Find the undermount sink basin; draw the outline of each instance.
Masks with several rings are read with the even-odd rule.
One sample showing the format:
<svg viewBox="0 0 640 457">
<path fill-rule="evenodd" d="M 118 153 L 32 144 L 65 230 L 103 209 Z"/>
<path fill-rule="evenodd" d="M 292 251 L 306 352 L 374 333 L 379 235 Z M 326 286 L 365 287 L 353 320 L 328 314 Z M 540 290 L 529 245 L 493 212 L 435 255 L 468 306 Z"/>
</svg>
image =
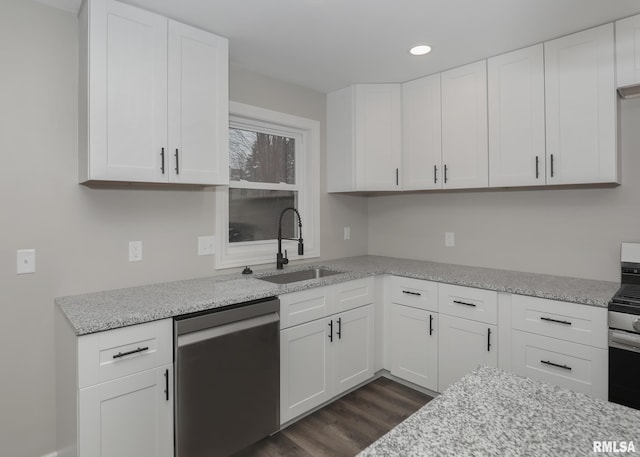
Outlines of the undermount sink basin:
<svg viewBox="0 0 640 457">
<path fill-rule="evenodd" d="M 326 277 L 343 273 L 344 272 L 326 269 L 319 267 L 321 268 L 315 268 L 295 271 L 265 276 L 257 278 L 258 279 L 279 284 L 288 284 L 290 283 Z"/>
</svg>

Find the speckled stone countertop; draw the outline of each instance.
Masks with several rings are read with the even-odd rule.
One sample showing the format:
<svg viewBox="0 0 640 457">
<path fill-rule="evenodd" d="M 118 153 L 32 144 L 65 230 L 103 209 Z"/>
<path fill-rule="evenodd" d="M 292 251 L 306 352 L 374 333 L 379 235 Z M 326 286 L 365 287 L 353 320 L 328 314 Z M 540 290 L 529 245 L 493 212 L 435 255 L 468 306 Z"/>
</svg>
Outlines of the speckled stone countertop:
<svg viewBox="0 0 640 457">
<path fill-rule="evenodd" d="M 640 455 L 640 411 L 590 397 L 586 395 L 485 366 L 474 370 L 363 451 L 358 457 L 517 456 L 530 457 L 604 455 Z M 637 452 L 619 454 L 594 453 L 594 441 L 612 441 L 621 449 L 631 441 Z"/>
<path fill-rule="evenodd" d="M 333 276 L 281 285 L 259 280 L 259 277 L 278 273 L 275 269 L 262 271 L 246 276 L 236 274 L 158 284 L 58 298 L 54 301 L 65 314 L 78 335 L 82 335 L 219 307 L 257 299 L 264 298 L 374 275 L 389 274 L 559 300 L 604 307 L 619 287 L 618 283 L 510 271 L 377 256 L 360 256 L 322 262 L 322 266 L 343 272 Z M 287 268 L 285 272 L 309 268 L 310 264 Z"/>
</svg>

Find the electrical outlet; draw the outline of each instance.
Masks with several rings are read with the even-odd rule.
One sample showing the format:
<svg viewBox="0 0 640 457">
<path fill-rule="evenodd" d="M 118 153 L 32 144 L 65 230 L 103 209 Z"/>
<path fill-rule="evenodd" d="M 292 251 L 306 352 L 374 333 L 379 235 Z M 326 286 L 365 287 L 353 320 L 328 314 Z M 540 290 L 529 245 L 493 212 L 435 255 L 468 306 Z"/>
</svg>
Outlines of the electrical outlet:
<svg viewBox="0 0 640 457">
<path fill-rule="evenodd" d="M 35 273 L 35 249 L 24 249 L 22 250 L 17 250 L 17 263 L 16 274 L 24 274 Z"/>
<path fill-rule="evenodd" d="M 129 262 L 137 262 L 142 260 L 142 242 L 140 241 L 130 241 L 129 244 Z"/>
<path fill-rule="evenodd" d="M 207 256 L 215 254 L 215 236 L 199 236 L 198 239 L 198 256 Z"/>
<path fill-rule="evenodd" d="M 344 227 L 344 240 L 350 240 L 351 238 L 351 228 L 349 227 Z"/>
<path fill-rule="evenodd" d="M 454 236 L 454 232 L 445 232 L 445 246 L 448 247 L 454 247 L 455 243 Z"/>
</svg>

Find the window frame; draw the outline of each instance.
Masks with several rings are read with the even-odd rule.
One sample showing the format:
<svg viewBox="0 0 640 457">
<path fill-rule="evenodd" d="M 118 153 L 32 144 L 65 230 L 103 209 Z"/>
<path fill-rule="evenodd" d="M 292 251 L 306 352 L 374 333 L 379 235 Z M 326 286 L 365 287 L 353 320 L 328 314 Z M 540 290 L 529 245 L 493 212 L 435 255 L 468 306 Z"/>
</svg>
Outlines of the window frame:
<svg viewBox="0 0 640 457">
<path fill-rule="evenodd" d="M 319 161 L 320 125 L 318 121 L 241 103 L 231 101 L 229 105 L 229 128 L 236 128 L 262 131 L 296 138 L 296 185 L 284 184 L 256 183 L 243 181 L 240 186 L 234 186 L 230 180 L 229 186 L 217 186 L 216 191 L 216 216 L 217 250 L 215 258 L 215 268 L 220 269 L 252 265 L 274 263 L 277 251 L 277 240 L 269 240 L 229 243 L 229 188 L 293 190 L 298 192 L 298 207 L 302 220 L 302 231 L 306 253 L 302 256 L 297 255 L 297 241 L 283 240 L 283 250 L 287 249 L 290 261 L 320 257 L 319 216 Z"/>
</svg>

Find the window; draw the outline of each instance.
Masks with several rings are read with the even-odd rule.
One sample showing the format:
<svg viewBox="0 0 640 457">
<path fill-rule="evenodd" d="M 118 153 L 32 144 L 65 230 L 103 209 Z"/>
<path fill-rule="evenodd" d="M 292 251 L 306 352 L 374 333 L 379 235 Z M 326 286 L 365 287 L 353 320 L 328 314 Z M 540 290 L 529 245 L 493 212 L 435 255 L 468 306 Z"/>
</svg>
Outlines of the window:
<svg viewBox="0 0 640 457">
<path fill-rule="evenodd" d="M 319 188 L 318 184 L 319 122 L 238 103 L 230 102 L 229 155 L 230 184 L 227 188 L 217 188 L 217 213 L 218 253 L 216 257 L 216 267 L 221 268 L 275 262 L 278 223 L 280 215 L 285 208 L 294 207 L 300 212 L 305 250 L 304 258 L 319 257 Z M 293 212 L 289 210 L 282 218 L 283 237 L 295 238 L 299 237 L 297 220 Z M 297 242 L 284 240 L 282 248 L 287 250 L 289 259 L 297 259 Z"/>
</svg>

